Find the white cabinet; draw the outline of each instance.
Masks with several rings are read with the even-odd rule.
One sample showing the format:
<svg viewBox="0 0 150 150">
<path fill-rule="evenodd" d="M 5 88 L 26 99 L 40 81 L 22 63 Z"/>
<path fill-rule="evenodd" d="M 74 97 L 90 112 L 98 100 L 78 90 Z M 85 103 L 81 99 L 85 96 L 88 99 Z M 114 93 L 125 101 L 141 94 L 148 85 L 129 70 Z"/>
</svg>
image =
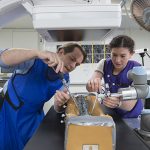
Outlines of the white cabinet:
<svg viewBox="0 0 150 150">
<path fill-rule="evenodd" d="M 12 31 L 10 30 L 0 30 L 0 49 L 4 49 L 7 48 L 12 47 Z"/>
<path fill-rule="evenodd" d="M 74 70 L 71 72 L 70 73 L 70 83 L 76 85 L 82 85 L 86 84 L 91 77 L 97 65 L 96 63 L 94 64 L 89 63 L 85 63 L 79 66 Z"/>
<path fill-rule="evenodd" d="M 12 43 L 12 47 L 27 48 L 38 49 L 39 45 L 39 42 L 38 33 L 34 31 L 13 31 L 12 37 L 13 41 Z"/>
<path fill-rule="evenodd" d="M 24 48 L 39 49 L 39 37 L 38 32 L 34 31 L 36 30 L 30 29 L 3 29 L 1 30 L 0 31 L 0 49 L 13 48 Z M 4 72 L 1 70 L 0 68 L 0 72 Z"/>
<path fill-rule="evenodd" d="M 38 32 L 34 31 L 36 30 L 30 29 L 3 29 L 1 30 L 0 31 L 0 49 L 7 48 L 15 47 L 18 48 L 28 48 L 39 49 L 39 37 Z"/>
</svg>

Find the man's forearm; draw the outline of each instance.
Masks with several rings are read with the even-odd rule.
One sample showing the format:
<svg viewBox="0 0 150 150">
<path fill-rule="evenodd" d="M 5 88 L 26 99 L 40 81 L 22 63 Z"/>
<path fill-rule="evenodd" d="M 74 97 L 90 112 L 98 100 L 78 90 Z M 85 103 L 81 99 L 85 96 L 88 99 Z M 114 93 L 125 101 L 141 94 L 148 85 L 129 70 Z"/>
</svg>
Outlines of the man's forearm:
<svg viewBox="0 0 150 150">
<path fill-rule="evenodd" d="M 37 57 L 38 56 L 38 52 L 40 51 L 36 50 L 27 49 L 17 48 L 13 48 L 8 50 L 7 50 L 1 53 L 0 58 L 3 63 L 10 66 L 16 65 L 21 63 L 27 60 L 29 60 Z"/>
</svg>

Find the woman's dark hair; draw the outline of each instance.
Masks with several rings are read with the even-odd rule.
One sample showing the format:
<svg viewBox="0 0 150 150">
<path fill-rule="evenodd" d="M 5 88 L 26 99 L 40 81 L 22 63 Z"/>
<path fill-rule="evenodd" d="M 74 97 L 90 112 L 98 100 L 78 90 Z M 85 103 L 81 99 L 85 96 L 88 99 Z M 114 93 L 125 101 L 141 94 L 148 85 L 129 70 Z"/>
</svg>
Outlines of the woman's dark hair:
<svg viewBox="0 0 150 150">
<path fill-rule="evenodd" d="M 110 43 L 109 45 L 109 49 L 112 50 L 112 48 L 121 48 L 119 47 L 128 48 L 130 52 L 130 53 L 134 53 L 134 46 L 135 44 L 133 39 L 128 36 L 124 35 L 121 35 L 114 37 Z"/>
<path fill-rule="evenodd" d="M 68 44 L 64 44 L 63 46 L 58 47 L 57 53 L 58 52 L 62 49 L 64 49 L 64 54 L 70 53 L 74 51 L 75 48 L 79 48 L 81 52 L 83 55 L 83 59 L 82 64 L 86 59 L 87 55 L 85 51 L 79 44 L 75 43 L 66 43 Z"/>
</svg>

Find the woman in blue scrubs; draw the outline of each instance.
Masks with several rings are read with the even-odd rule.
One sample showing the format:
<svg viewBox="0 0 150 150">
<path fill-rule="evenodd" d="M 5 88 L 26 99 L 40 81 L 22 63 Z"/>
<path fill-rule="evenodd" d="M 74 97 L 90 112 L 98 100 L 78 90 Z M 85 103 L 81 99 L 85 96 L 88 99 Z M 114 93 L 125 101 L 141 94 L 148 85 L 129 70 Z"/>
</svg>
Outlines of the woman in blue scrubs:
<svg viewBox="0 0 150 150">
<path fill-rule="evenodd" d="M 121 36 L 114 37 L 110 43 L 109 48 L 111 52 L 111 58 L 105 59 L 100 60 L 95 71 L 94 72 L 91 78 L 88 82 L 86 87 L 88 91 L 92 92 L 93 91 L 99 91 L 101 88 L 101 81 L 103 77 L 104 82 L 107 86 L 108 85 L 110 93 L 117 93 L 118 89 L 121 88 L 129 87 L 132 83 L 132 81 L 127 78 L 127 72 L 131 69 L 136 66 L 141 66 L 138 62 L 131 60 L 130 59 L 134 53 L 134 40 L 129 37 L 125 35 L 119 35 Z M 126 118 L 130 118 L 137 117 L 140 115 L 143 108 L 143 104 L 141 100 L 141 99 L 125 101 L 121 101 L 120 98 L 116 97 L 107 97 L 103 100 L 103 104 L 108 107 L 114 109 L 121 117 Z"/>
</svg>

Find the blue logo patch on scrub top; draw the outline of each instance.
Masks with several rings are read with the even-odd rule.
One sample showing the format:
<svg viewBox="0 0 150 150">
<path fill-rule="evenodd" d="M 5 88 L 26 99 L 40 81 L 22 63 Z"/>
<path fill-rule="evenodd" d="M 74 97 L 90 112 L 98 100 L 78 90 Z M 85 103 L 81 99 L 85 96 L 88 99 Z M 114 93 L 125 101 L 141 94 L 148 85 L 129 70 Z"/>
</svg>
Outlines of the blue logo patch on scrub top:
<svg viewBox="0 0 150 150">
<path fill-rule="evenodd" d="M 46 71 L 46 75 L 47 79 L 51 81 L 55 81 L 55 80 L 59 79 L 59 76 L 52 68 L 48 67 L 48 69 Z"/>
</svg>

